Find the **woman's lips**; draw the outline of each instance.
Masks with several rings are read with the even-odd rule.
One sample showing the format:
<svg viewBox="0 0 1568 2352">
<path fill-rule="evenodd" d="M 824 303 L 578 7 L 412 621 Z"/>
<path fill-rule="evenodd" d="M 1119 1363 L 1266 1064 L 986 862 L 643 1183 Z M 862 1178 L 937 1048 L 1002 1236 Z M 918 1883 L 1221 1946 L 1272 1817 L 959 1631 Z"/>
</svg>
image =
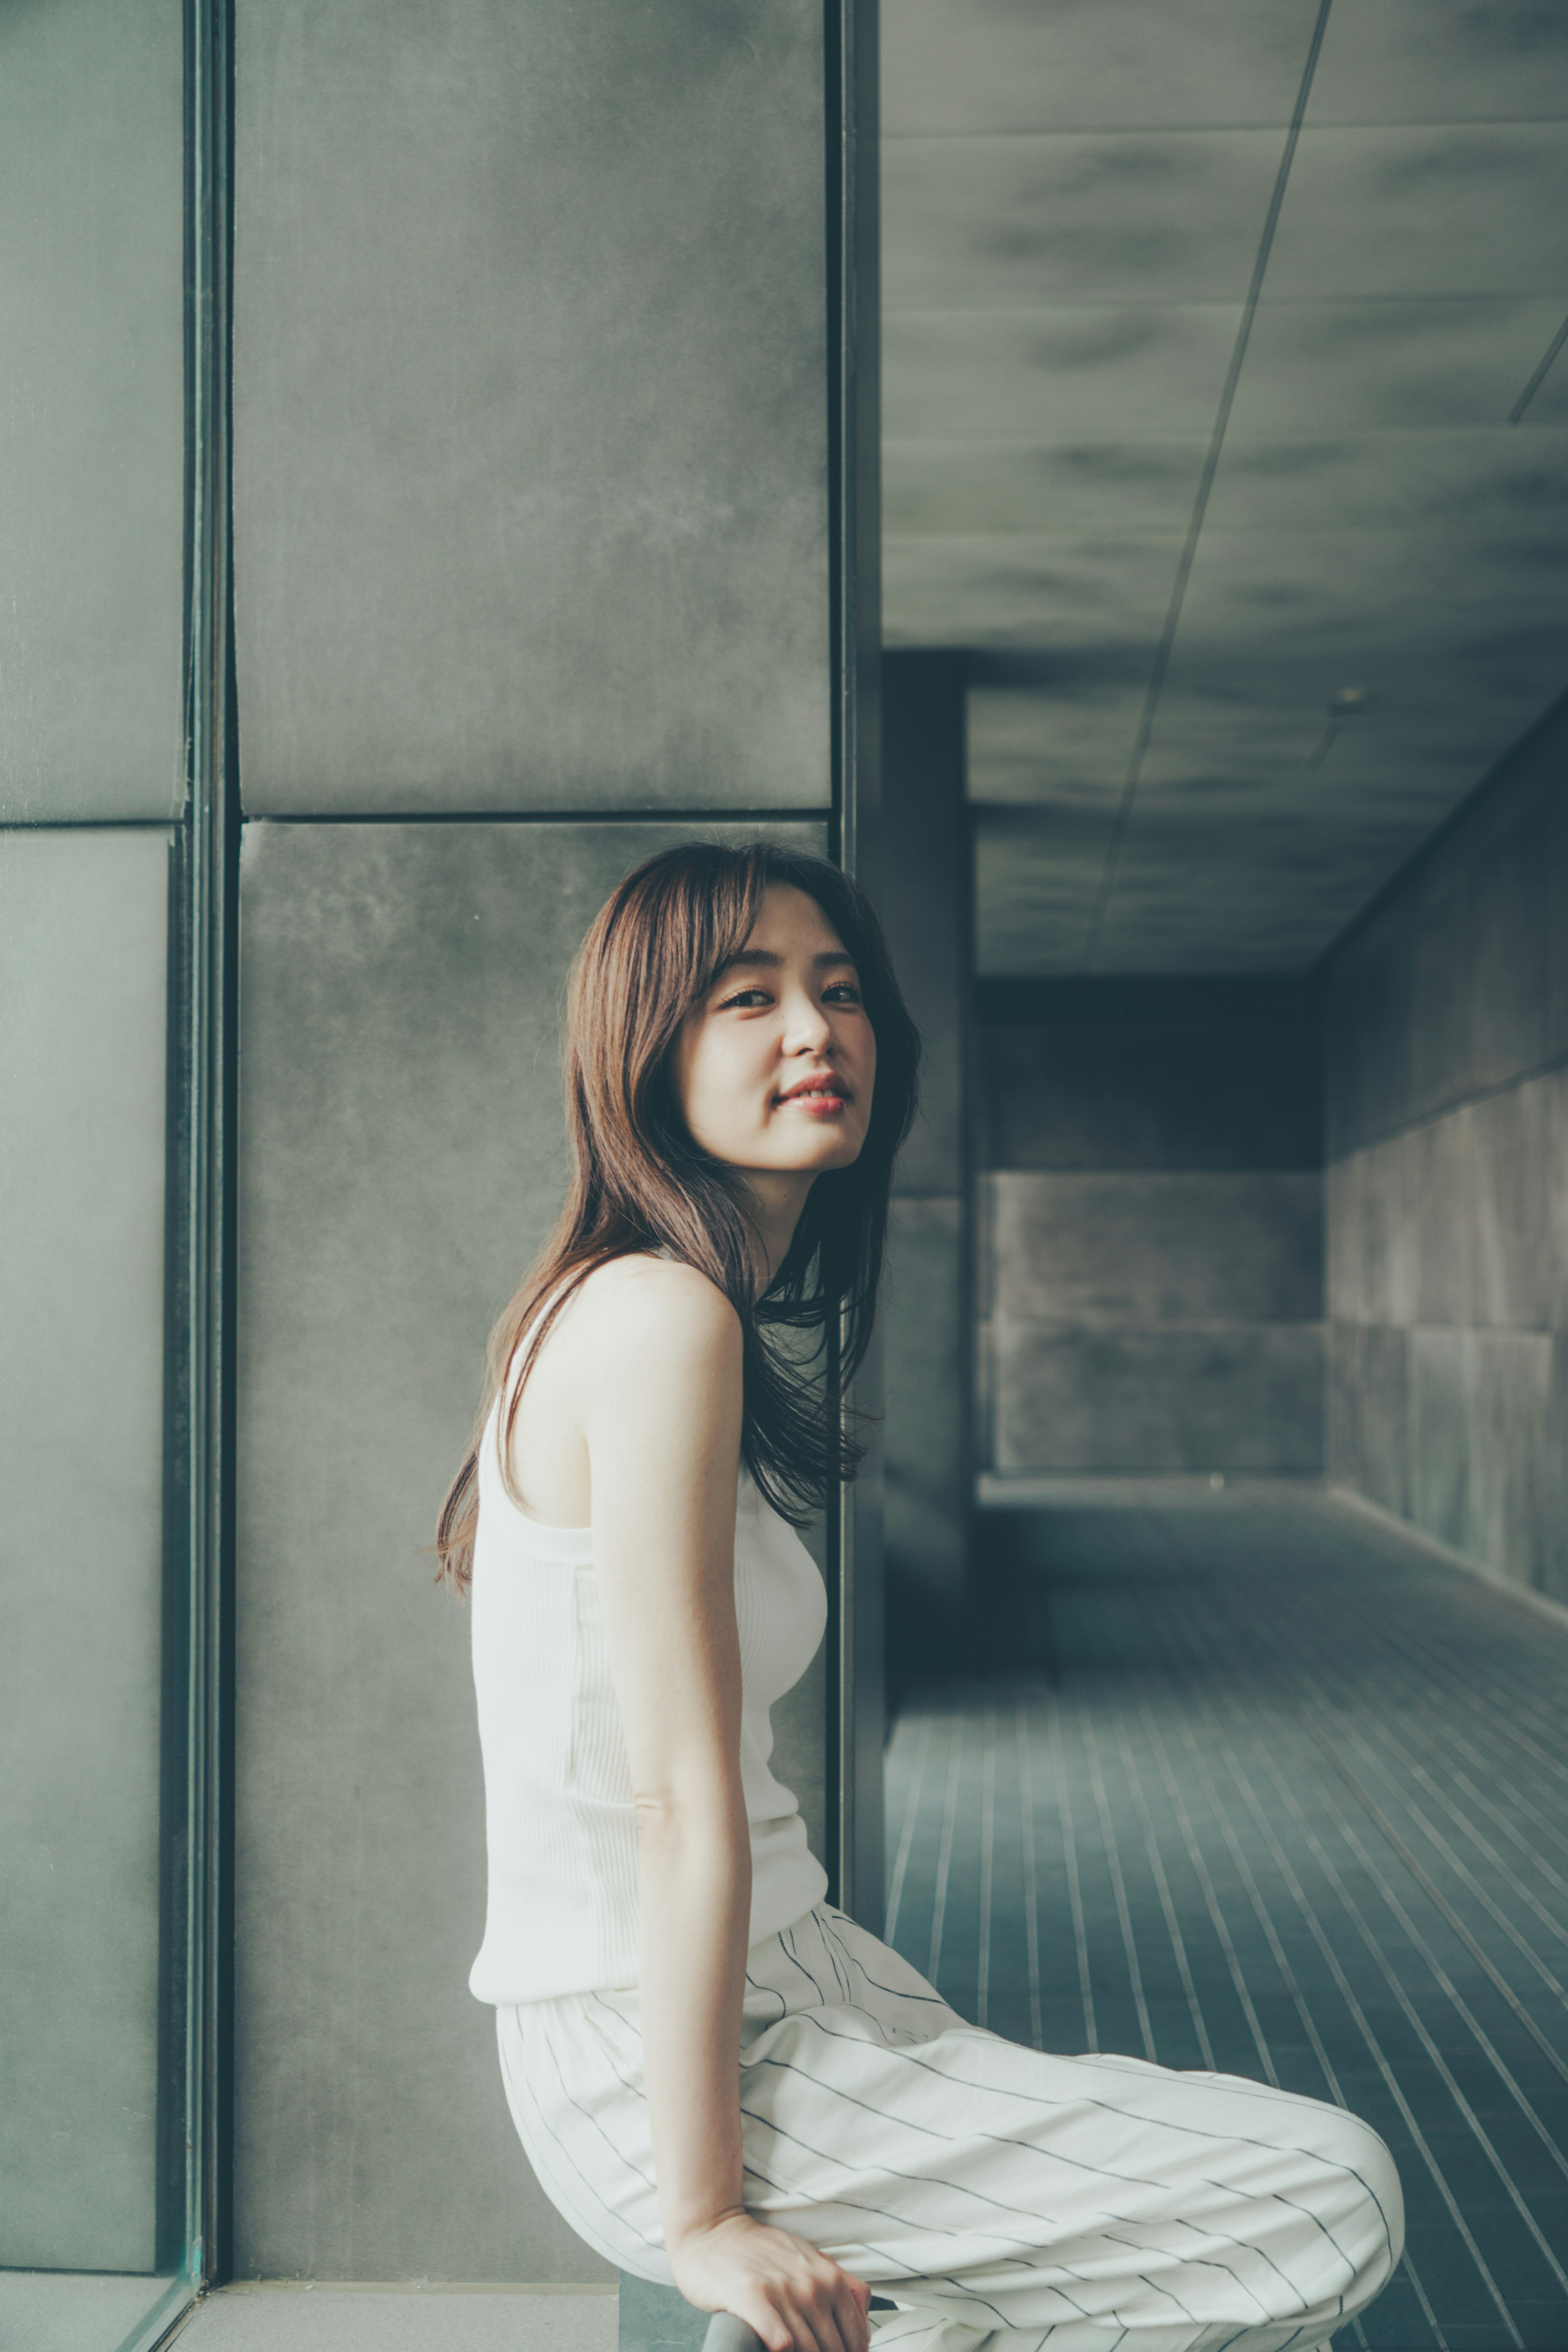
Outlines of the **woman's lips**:
<svg viewBox="0 0 1568 2352">
<path fill-rule="evenodd" d="M 780 1105 L 798 1108 L 817 1118 L 835 1117 L 846 1109 L 848 1097 L 840 1081 L 825 1079 L 811 1086 L 789 1092 L 776 1098 Z"/>
</svg>

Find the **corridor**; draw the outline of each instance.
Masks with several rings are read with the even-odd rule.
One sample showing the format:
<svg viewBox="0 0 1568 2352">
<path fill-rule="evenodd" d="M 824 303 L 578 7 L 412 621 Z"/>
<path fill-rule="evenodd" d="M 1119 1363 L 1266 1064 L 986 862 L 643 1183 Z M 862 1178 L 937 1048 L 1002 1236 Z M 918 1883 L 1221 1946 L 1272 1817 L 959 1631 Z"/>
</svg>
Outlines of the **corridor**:
<svg viewBox="0 0 1568 2352">
<path fill-rule="evenodd" d="M 967 2017 L 1036 2047 L 1133 2052 L 1170 2066 L 1236 2072 L 1350 2105 L 1376 2125 L 1400 2165 L 1410 2224 L 1404 2268 L 1366 2316 L 1334 2340 L 1367 2352 L 1564 2352 L 1568 2332 L 1568 1621 L 1443 1567 L 1430 1549 L 1311 1485 L 1260 1481 L 1212 1492 L 1101 1481 L 1074 1501 L 987 1509 L 980 1520 L 981 1652 L 957 1680 L 923 1682 L 906 1693 L 888 1749 L 888 1937 Z"/>
</svg>

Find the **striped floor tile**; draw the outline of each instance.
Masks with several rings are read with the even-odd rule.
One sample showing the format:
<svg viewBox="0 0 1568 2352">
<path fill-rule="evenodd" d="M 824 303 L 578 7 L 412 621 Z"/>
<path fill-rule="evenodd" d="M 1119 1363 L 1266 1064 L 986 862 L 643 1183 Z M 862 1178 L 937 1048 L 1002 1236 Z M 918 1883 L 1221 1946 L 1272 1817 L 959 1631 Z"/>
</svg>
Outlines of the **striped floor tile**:
<svg viewBox="0 0 1568 2352">
<path fill-rule="evenodd" d="M 1399 2275 L 1364 2320 L 1336 2338 L 1336 2352 L 1568 2352 L 1568 1624 L 1528 1610 L 1328 1496 L 1241 1488 L 1207 1506 L 987 1512 L 977 1623 L 986 1645 L 964 1678 L 907 1694 L 888 1747 L 888 1937 L 974 2020 L 1036 2047 L 1133 2052 L 1175 2067 L 1218 2067 L 1346 2104 L 1375 2123 L 1398 2160 L 1407 2200 L 1408 2252 Z"/>
</svg>

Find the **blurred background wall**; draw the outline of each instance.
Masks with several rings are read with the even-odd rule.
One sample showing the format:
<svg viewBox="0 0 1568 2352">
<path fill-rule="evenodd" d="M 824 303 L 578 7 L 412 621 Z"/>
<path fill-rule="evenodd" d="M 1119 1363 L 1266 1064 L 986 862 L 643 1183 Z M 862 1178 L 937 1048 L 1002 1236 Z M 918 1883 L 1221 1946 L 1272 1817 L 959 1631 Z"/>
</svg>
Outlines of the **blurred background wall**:
<svg viewBox="0 0 1568 2352">
<path fill-rule="evenodd" d="M 1559 703 L 1397 879 L 1328 959 L 1325 975 L 1331 1478 L 1448 1545 L 1495 1577 L 1568 1600 L 1568 709 Z"/>
<path fill-rule="evenodd" d="M 887 654 L 882 668 L 882 846 L 875 880 L 878 902 L 903 989 L 923 1036 L 922 1108 L 895 1170 L 883 1297 L 885 1544 L 887 1668 L 894 1692 L 909 1666 L 952 1651 L 965 1605 L 975 1464 L 970 1400 L 973 1339 L 972 1157 L 969 1145 L 970 984 L 973 954 L 970 831 L 966 805 L 967 665 L 963 654 L 936 650 Z"/>
<path fill-rule="evenodd" d="M 1272 977 L 1247 980 L 983 980 L 977 1004 L 980 1228 L 984 1465 L 1007 1474 L 1313 1474 L 1322 1469 L 1321 1083 L 1314 994 L 1309 982 Z"/>
</svg>

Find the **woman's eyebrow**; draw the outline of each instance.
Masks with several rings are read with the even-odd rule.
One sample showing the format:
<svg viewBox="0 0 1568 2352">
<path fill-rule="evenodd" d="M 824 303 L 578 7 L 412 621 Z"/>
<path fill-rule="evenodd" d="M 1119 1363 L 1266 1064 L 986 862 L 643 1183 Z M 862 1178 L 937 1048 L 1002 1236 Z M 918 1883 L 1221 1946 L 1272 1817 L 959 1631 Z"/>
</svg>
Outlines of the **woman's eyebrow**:
<svg viewBox="0 0 1568 2352">
<path fill-rule="evenodd" d="M 750 948 L 738 950 L 721 967 L 715 984 L 719 984 L 736 969 L 776 970 L 781 967 L 785 959 L 775 951 Z M 813 970 L 821 970 L 845 964 L 858 970 L 855 958 L 847 950 L 838 949 L 817 953 L 811 960 Z"/>
</svg>

